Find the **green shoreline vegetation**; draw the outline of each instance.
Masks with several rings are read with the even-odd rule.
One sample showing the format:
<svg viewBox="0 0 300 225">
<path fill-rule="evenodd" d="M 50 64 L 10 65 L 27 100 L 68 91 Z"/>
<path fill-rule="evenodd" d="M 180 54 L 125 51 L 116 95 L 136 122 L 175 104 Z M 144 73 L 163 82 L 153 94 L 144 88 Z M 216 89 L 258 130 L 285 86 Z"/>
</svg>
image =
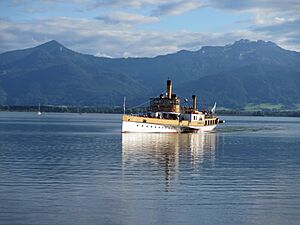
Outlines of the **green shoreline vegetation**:
<svg viewBox="0 0 300 225">
<path fill-rule="evenodd" d="M 220 107 L 220 109 L 216 111 L 218 115 L 229 116 L 268 116 L 291 117 L 300 117 L 300 108 L 294 109 L 290 109 L 284 110 L 276 107 L 271 109 L 263 108 L 259 109 L 255 108 L 251 108 L 251 110 L 247 109 L 246 107 L 242 109 L 232 109 L 224 108 Z M 48 113 L 46 112 L 61 113 L 102 113 L 123 114 L 123 107 L 118 106 L 114 107 L 102 106 L 97 107 L 91 106 L 41 106 L 40 108 L 41 112 Z M 38 112 L 38 106 L 0 106 L 0 112 Z M 127 108 L 126 113 L 141 113 L 147 111 L 145 107 L 140 107 L 142 108 L 128 109 Z"/>
</svg>

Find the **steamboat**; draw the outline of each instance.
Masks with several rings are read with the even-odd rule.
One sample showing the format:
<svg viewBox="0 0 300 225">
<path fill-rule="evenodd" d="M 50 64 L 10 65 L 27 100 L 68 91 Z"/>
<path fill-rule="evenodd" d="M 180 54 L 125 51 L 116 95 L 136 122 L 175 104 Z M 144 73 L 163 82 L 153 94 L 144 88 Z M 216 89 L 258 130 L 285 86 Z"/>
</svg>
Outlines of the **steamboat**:
<svg viewBox="0 0 300 225">
<path fill-rule="evenodd" d="M 193 102 L 193 106 L 181 106 L 180 99 L 177 95 L 172 93 L 172 81 L 167 79 L 167 88 L 166 95 L 162 94 L 158 97 L 150 98 L 150 105 L 146 113 L 135 115 L 128 115 L 124 114 L 122 118 L 122 133 L 127 133 L 188 133 L 207 132 L 211 131 L 219 124 L 225 122 L 218 118 L 215 112 L 216 104 L 210 112 L 202 111 L 198 111 L 196 103 L 197 102 L 196 95 L 192 95 Z"/>
</svg>

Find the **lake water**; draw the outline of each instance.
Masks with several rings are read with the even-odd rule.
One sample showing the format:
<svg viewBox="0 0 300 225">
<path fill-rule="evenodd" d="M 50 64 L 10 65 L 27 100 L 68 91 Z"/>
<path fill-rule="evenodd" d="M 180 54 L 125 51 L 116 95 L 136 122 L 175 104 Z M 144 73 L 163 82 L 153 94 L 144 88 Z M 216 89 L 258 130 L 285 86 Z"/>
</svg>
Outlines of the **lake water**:
<svg viewBox="0 0 300 225">
<path fill-rule="evenodd" d="M 40 116 L 34 113 L 10 113 L 0 112 L 0 224 L 6 225 L 63 224 L 81 225 L 86 224 L 124 225 L 143 224 L 181 225 L 198 224 L 216 225 L 233 224 L 254 224 L 291 225 L 300 223 L 300 118 L 242 117 L 224 117 L 226 124 L 220 125 L 214 133 L 194 134 L 121 134 L 121 115 L 89 114 L 44 114 Z"/>
</svg>

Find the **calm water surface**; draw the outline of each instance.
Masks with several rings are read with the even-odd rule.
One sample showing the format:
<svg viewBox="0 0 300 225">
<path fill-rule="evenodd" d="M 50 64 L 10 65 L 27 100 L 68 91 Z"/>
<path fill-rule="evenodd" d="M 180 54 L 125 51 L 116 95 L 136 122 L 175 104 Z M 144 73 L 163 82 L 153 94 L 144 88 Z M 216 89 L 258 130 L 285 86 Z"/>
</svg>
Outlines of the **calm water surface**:
<svg viewBox="0 0 300 225">
<path fill-rule="evenodd" d="M 227 123 L 219 127 L 214 133 L 198 134 L 121 134 L 121 115 L 87 114 L 44 114 L 40 116 L 33 113 L 8 113 L 0 112 L 0 224 L 6 225 L 31 224 L 106 224 L 110 225 L 153 224 L 171 225 L 182 224 L 206 224 L 210 225 L 237 224 L 270 224 L 275 225 L 300 224 L 300 118 L 242 117 L 223 117 Z"/>
</svg>

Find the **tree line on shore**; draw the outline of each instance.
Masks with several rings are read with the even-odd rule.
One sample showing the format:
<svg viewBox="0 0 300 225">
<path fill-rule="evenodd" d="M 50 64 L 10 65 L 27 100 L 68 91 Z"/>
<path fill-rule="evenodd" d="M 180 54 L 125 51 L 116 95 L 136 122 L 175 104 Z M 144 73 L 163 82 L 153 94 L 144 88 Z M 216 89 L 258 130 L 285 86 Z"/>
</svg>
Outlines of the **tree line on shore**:
<svg viewBox="0 0 300 225">
<path fill-rule="evenodd" d="M 122 114 L 124 109 L 121 107 L 104 107 L 98 106 L 100 107 L 84 106 L 41 106 L 40 111 L 44 112 L 67 113 L 107 113 Z M 266 110 L 248 111 L 237 109 L 228 109 L 224 110 L 217 110 L 218 115 L 231 116 L 279 116 L 296 117 L 300 117 L 300 110 Z M 0 106 L 0 111 L 13 112 L 36 112 L 39 110 L 37 106 Z M 144 107 L 137 108 L 131 109 L 126 109 L 126 113 L 133 114 L 146 112 L 148 108 Z"/>
</svg>

